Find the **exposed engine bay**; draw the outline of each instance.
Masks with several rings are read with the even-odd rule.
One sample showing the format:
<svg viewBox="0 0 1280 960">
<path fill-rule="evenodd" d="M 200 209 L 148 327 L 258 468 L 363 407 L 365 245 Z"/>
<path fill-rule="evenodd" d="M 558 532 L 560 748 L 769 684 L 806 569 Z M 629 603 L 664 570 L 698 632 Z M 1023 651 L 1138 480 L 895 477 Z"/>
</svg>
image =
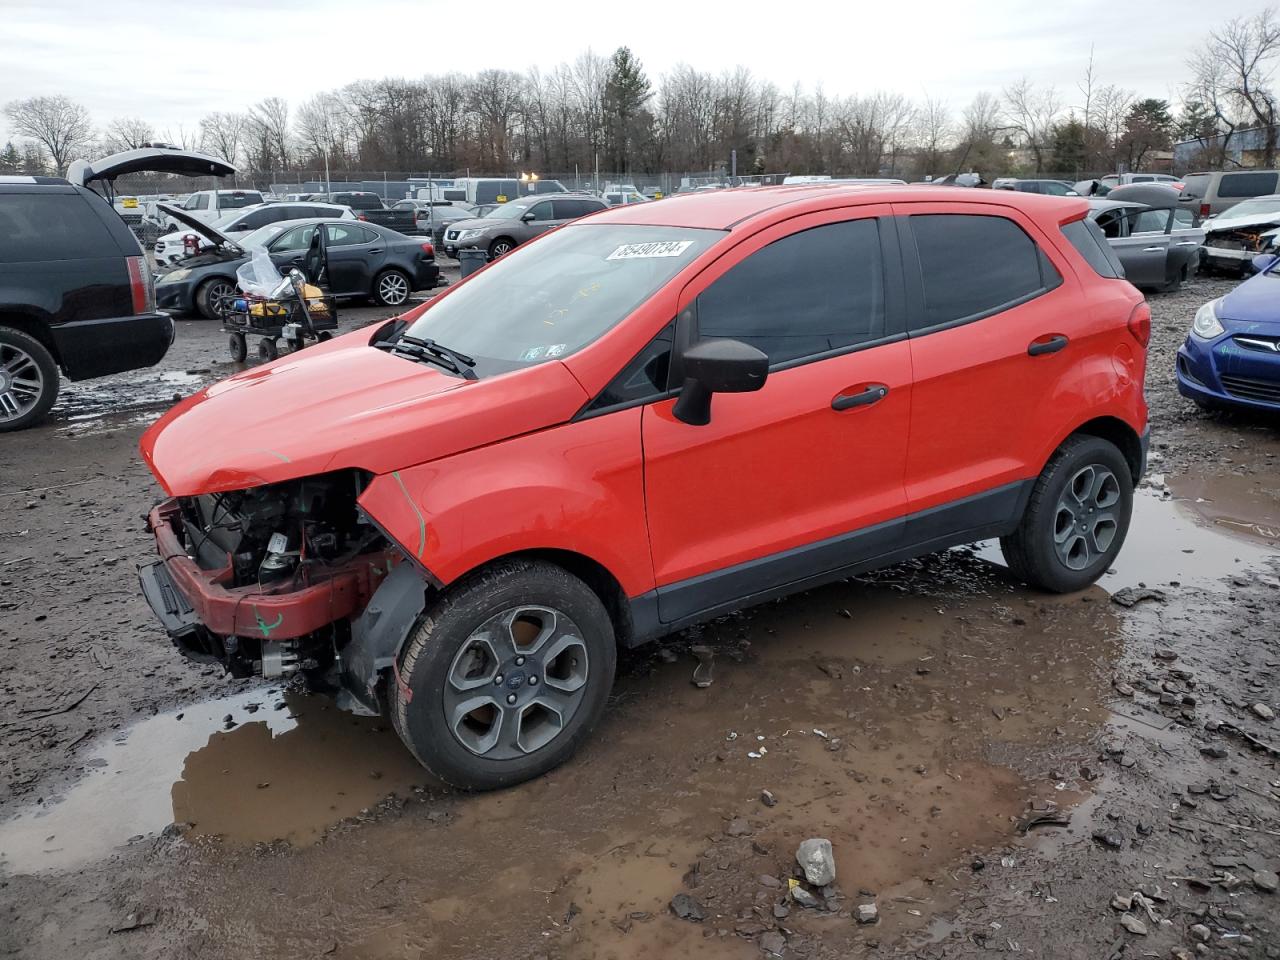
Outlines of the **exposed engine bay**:
<svg viewBox="0 0 1280 960">
<path fill-rule="evenodd" d="M 356 504 L 369 476 L 357 470 L 344 470 L 251 489 L 179 498 L 161 509 L 164 523 L 201 578 L 231 615 L 220 631 L 206 616 L 190 617 L 188 629 L 168 631 L 182 650 L 195 659 L 219 662 L 234 675 L 279 678 L 305 671 L 313 680 L 323 677 L 350 636 L 350 625 L 336 605 L 340 599 L 358 608 L 390 569 L 389 544 L 379 531 L 362 516 Z M 310 609 L 319 613 L 313 625 L 300 627 L 298 617 L 271 606 L 274 599 L 310 596 Z M 168 573 L 157 573 L 159 589 L 165 592 Z M 174 587 L 175 604 L 182 592 Z"/>
<path fill-rule="evenodd" d="M 321 475 L 254 489 L 179 499 L 189 555 L 205 570 L 229 570 L 226 587 L 258 586 L 264 590 L 277 586 L 304 586 L 327 567 L 362 552 L 382 540 L 377 531 L 359 519 L 355 502 L 365 478 L 353 470 Z"/>
</svg>

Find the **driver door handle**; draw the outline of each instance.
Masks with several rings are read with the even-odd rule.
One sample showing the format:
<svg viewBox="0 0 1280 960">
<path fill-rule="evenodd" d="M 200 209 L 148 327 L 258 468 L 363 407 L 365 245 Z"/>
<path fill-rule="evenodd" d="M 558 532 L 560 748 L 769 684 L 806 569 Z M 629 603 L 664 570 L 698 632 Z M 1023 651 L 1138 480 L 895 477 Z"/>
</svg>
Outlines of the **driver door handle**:
<svg viewBox="0 0 1280 960">
<path fill-rule="evenodd" d="M 382 248 L 374 248 L 367 251 L 368 255 L 377 255 L 383 252 Z"/>
<path fill-rule="evenodd" d="M 876 403 L 887 395 L 889 389 L 886 384 L 874 383 L 866 386 L 862 391 L 854 393 L 842 393 L 835 396 L 830 403 L 833 410 L 840 411 L 855 407 L 864 406 Z"/>
<path fill-rule="evenodd" d="M 1164 246 L 1159 245 L 1155 245 L 1142 248 L 1142 252 L 1161 252 L 1166 249 Z"/>
</svg>

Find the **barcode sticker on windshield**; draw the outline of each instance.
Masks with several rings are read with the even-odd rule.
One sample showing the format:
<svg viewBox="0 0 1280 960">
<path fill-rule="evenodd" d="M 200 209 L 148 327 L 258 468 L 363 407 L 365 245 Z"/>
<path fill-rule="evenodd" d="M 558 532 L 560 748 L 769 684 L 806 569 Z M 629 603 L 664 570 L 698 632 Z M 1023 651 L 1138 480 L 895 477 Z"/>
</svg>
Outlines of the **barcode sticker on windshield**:
<svg viewBox="0 0 1280 960">
<path fill-rule="evenodd" d="M 694 242 L 688 239 L 687 241 L 658 241 L 645 243 L 625 244 L 620 246 L 607 257 L 608 261 L 645 258 L 664 258 L 681 256 Z"/>
</svg>

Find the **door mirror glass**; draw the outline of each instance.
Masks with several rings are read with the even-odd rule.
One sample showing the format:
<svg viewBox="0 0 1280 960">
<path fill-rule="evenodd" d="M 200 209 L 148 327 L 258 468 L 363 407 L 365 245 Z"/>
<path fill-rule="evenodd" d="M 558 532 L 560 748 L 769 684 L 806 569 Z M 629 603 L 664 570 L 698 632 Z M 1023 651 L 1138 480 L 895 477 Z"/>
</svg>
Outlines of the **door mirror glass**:
<svg viewBox="0 0 1280 960">
<path fill-rule="evenodd" d="M 726 338 L 706 340 L 696 344 L 684 352 L 682 356 L 684 383 L 672 413 L 676 418 L 691 425 L 704 425 L 710 422 L 711 396 L 717 392 L 734 393 L 749 392 L 761 389 L 768 375 L 769 359 L 763 352 L 741 341 Z"/>
</svg>

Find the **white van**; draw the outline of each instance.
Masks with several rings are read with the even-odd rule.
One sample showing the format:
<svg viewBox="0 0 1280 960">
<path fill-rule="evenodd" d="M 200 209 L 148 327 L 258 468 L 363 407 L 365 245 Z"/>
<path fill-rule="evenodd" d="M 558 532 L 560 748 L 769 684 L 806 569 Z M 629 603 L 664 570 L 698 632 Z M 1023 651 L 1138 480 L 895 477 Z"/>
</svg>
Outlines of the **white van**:
<svg viewBox="0 0 1280 960">
<path fill-rule="evenodd" d="M 487 204 L 501 204 L 524 196 L 570 192 L 557 180 L 535 180 L 523 181 L 516 178 L 456 178 L 451 188 L 444 188 L 439 192 L 442 199 L 457 202 L 462 202 L 476 206 Z"/>
</svg>

